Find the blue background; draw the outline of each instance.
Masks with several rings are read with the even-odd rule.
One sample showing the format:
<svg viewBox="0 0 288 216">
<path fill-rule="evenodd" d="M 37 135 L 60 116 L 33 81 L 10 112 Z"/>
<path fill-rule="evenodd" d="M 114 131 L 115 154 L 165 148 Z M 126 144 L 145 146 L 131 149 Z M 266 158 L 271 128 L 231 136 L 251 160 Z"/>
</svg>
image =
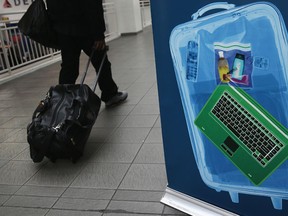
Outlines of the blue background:
<svg viewBox="0 0 288 216">
<path fill-rule="evenodd" d="M 199 1 L 189 0 L 151 0 L 151 7 L 155 53 L 159 97 L 162 129 L 165 158 L 168 183 L 168 187 L 196 198 L 228 210 L 243 216 L 288 216 L 288 201 L 283 200 L 283 210 L 274 210 L 270 197 L 255 196 L 242 194 L 239 195 L 240 202 L 236 204 L 232 202 L 227 192 L 218 192 L 206 186 L 203 182 L 198 171 L 194 158 L 185 120 L 178 88 L 176 81 L 175 74 L 169 48 L 169 39 L 172 29 L 176 26 L 187 21 L 191 20 L 191 15 L 200 8 L 215 1 L 203 0 Z M 284 18 L 286 23 L 288 23 L 288 12 L 287 1 L 269 1 L 279 8 Z M 246 4 L 251 3 L 256 1 L 243 0 L 239 1 L 228 1 L 239 6 Z"/>
</svg>

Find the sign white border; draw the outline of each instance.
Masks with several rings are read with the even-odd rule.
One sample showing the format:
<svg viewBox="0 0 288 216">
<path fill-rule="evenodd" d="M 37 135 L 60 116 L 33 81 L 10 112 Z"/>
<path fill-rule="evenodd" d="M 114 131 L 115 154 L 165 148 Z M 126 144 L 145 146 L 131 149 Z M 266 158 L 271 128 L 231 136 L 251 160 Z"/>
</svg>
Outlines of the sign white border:
<svg viewBox="0 0 288 216">
<path fill-rule="evenodd" d="M 184 194 L 174 190 L 167 187 L 165 191 L 165 193 L 161 200 L 162 203 L 172 207 L 187 214 L 195 216 L 208 216 L 206 215 L 213 216 L 240 216 L 238 215 L 233 213 L 213 205 L 197 199 Z"/>
</svg>

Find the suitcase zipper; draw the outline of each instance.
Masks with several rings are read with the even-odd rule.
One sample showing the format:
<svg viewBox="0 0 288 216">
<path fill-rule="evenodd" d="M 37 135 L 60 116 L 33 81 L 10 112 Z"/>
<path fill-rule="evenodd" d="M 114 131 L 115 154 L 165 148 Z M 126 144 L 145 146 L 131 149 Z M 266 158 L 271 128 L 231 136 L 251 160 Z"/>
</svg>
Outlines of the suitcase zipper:
<svg viewBox="0 0 288 216">
<path fill-rule="evenodd" d="M 50 126 L 56 133 L 60 130 L 64 123 L 62 122 L 61 122 L 55 126 L 53 127 L 54 124 L 57 118 L 55 117 L 57 117 L 60 106 L 64 100 L 65 98 L 65 94 L 63 94 L 60 100 L 57 105 L 54 113 L 53 114 Z M 71 143 L 72 143 L 75 147 L 76 143 L 73 138 L 74 137 L 70 138 Z M 48 91 L 46 98 L 51 99 L 50 93 Z"/>
<path fill-rule="evenodd" d="M 55 130 L 55 132 L 58 132 L 61 128 L 63 124 L 64 123 L 60 123 L 56 126 L 51 128 Z"/>
<path fill-rule="evenodd" d="M 60 123 L 54 127 L 52 126 L 54 125 L 57 118 L 55 117 L 57 117 L 60 106 L 64 100 L 65 96 L 65 94 L 63 94 L 60 100 L 57 105 L 54 113 L 53 114 L 52 119 L 50 125 L 50 127 L 56 131 L 57 132 L 58 132 L 62 125 L 62 123 Z"/>
</svg>

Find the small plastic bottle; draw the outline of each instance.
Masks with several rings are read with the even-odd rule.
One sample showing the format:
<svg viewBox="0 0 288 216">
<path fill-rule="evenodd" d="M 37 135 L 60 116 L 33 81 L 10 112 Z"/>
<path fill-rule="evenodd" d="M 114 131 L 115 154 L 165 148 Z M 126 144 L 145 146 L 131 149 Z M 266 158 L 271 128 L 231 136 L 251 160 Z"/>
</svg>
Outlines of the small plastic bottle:
<svg viewBox="0 0 288 216">
<path fill-rule="evenodd" d="M 227 59 L 224 57 L 224 53 L 223 51 L 219 51 L 218 53 L 219 55 L 218 66 L 218 70 L 221 82 L 222 82 L 226 83 L 230 81 L 229 67 Z"/>
<path fill-rule="evenodd" d="M 237 53 L 234 60 L 233 67 L 233 72 L 232 77 L 236 79 L 241 80 L 243 75 L 244 67 L 244 62 L 245 56 L 241 54 Z"/>
<path fill-rule="evenodd" d="M 197 73 L 198 67 L 197 68 L 198 62 L 197 63 L 198 55 L 198 46 L 197 42 L 193 41 L 189 41 L 188 44 L 187 64 L 186 73 L 186 78 L 189 80 L 196 81 L 197 77 Z"/>
</svg>

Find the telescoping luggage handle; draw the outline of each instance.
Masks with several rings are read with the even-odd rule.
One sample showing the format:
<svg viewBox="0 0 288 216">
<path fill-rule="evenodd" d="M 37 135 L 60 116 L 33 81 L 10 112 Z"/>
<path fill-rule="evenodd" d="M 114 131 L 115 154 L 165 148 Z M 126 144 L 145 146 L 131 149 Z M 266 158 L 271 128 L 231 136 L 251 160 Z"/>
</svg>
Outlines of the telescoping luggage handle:
<svg viewBox="0 0 288 216">
<path fill-rule="evenodd" d="M 96 78 L 93 89 L 91 89 L 95 92 L 98 82 L 100 74 L 101 74 L 102 68 L 107 55 L 107 51 L 109 50 L 109 46 L 105 46 L 104 52 L 103 55 L 100 66 L 97 72 Z M 91 55 L 90 55 L 87 63 L 86 68 L 81 80 L 81 85 L 85 84 L 84 83 L 84 81 L 86 77 L 90 63 L 91 62 L 91 58 L 92 58 L 95 52 L 95 49 L 92 49 Z"/>
<path fill-rule="evenodd" d="M 201 8 L 195 13 L 191 16 L 193 20 L 195 20 L 200 16 L 201 16 L 205 13 L 211 10 L 218 9 L 224 9 L 228 10 L 231 9 L 235 7 L 235 4 L 230 4 L 227 2 L 215 2 L 210 4 L 209 4 Z"/>
</svg>

